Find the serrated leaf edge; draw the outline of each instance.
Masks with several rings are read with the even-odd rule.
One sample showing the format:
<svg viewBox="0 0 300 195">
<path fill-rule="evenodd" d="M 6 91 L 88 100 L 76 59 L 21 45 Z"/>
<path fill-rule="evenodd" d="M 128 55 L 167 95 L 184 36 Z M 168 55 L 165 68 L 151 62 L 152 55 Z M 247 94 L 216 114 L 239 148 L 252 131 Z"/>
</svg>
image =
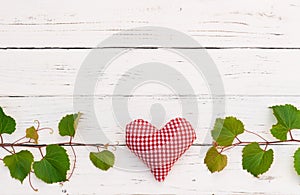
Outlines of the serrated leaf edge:
<svg viewBox="0 0 300 195">
<path fill-rule="evenodd" d="M 274 151 L 271 149 L 267 150 L 267 151 L 265 150 L 262 151 L 268 152 L 268 151 L 272 151 L 272 162 L 269 168 L 263 173 L 256 175 L 255 175 L 249 171 L 245 168 L 244 167 L 244 163 L 243 162 L 244 154 L 242 150 L 242 164 L 243 170 L 245 170 L 252 175 L 257 178 L 261 175 L 267 172 L 268 172 L 272 165 L 274 161 Z M 245 147 L 253 143 L 257 143 L 259 146 L 261 148 L 259 144 L 257 142 L 253 142 L 249 144 L 245 146 Z"/>
<path fill-rule="evenodd" d="M 294 159 L 293 164 L 295 170 L 298 175 L 300 175 L 300 169 L 298 173 L 298 171 L 296 167 L 296 158 L 295 160 L 296 156 L 295 156 L 297 152 L 300 152 L 300 148 L 298 148 L 295 152 L 293 156 Z M 300 159 L 299 158 L 299 160 L 300 160 Z"/>
</svg>

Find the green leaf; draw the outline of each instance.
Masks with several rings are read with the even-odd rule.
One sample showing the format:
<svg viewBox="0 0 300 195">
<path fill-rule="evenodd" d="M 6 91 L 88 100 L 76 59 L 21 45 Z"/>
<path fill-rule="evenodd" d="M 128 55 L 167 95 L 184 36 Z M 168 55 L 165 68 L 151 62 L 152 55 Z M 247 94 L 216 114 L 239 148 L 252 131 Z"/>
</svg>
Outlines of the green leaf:
<svg viewBox="0 0 300 195">
<path fill-rule="evenodd" d="M 243 124 L 241 121 L 234 117 L 227 117 L 224 119 L 217 118 L 215 123 L 214 128 L 211 133 L 214 140 L 221 146 L 227 146 L 231 145 L 236 136 L 243 133 L 245 129 Z"/>
<path fill-rule="evenodd" d="M 273 125 L 271 130 L 270 130 L 272 135 L 276 138 L 282 141 L 288 140 L 287 139 L 287 134 L 289 131 L 289 129 L 285 127 L 280 124 L 275 124 L 277 125 Z"/>
<path fill-rule="evenodd" d="M 227 164 L 227 156 L 219 153 L 215 147 L 211 147 L 207 152 L 205 157 L 204 162 L 207 166 L 211 173 L 212 172 L 219 172 L 225 168 Z"/>
<path fill-rule="evenodd" d="M 11 176 L 16 179 L 22 182 L 23 184 L 23 180 L 27 177 L 31 170 L 31 166 L 34 159 L 33 160 L 33 156 L 30 151 L 24 150 L 21 151 L 12 155 L 9 155 L 4 158 L 3 161 L 5 165 L 6 166 L 7 166 L 10 171 Z"/>
<path fill-rule="evenodd" d="M 290 130 L 295 129 L 300 129 L 300 112 L 297 108 L 292 105 L 288 104 L 284 105 L 274 106 L 269 107 L 273 109 L 273 113 L 277 120 L 277 124 L 273 125 L 270 131 L 274 137 L 282 141 L 288 140 L 287 139 L 287 134 Z"/>
<path fill-rule="evenodd" d="M 4 113 L 2 108 L 0 106 L 0 134 L 4 134 L 4 133 L 8 134 L 12 134 L 16 129 L 16 123 L 14 119 L 12 117 L 8 116 Z"/>
<path fill-rule="evenodd" d="M 90 157 L 91 162 L 98 168 L 102 170 L 106 171 L 110 168 L 113 167 L 115 161 L 115 157 L 113 153 L 107 150 L 103 150 L 105 151 L 97 152 L 91 152 L 89 157 Z"/>
<path fill-rule="evenodd" d="M 67 116 L 63 117 L 59 123 L 59 134 L 62 136 L 69 136 L 74 137 L 76 129 L 77 129 L 78 123 L 80 118 L 82 114 L 80 113 L 76 113 L 78 114 L 65 115 Z"/>
<path fill-rule="evenodd" d="M 37 143 L 38 145 L 38 140 L 39 136 L 36 129 L 34 128 L 36 127 L 31 126 L 33 127 L 31 127 L 27 129 L 26 130 L 26 138 L 29 138 L 34 140 L 36 145 Z"/>
<path fill-rule="evenodd" d="M 258 177 L 258 175 L 262 174 L 269 170 L 273 161 L 273 150 L 271 149 L 267 150 L 269 151 L 262 150 L 257 142 L 254 142 L 244 147 L 243 151 L 242 160 L 243 169 L 247 170 L 247 171 L 253 175 L 253 176 Z"/>
<path fill-rule="evenodd" d="M 298 175 L 300 175 L 300 148 L 298 148 L 296 152 L 294 154 L 294 167 Z"/>
<path fill-rule="evenodd" d="M 46 148 L 46 154 L 42 160 L 34 162 L 33 164 L 33 168 L 36 176 L 43 181 L 50 184 L 53 183 L 66 181 L 67 172 L 70 168 L 70 161 L 65 149 L 62 147 L 58 145 L 48 145 Z"/>
</svg>

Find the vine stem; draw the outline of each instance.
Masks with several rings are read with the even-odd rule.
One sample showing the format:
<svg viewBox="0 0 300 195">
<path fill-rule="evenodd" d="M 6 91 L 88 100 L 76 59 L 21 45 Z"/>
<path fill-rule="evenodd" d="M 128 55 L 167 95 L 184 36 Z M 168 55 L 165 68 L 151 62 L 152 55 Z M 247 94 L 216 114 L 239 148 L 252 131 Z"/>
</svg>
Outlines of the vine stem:
<svg viewBox="0 0 300 195">
<path fill-rule="evenodd" d="M 18 142 L 26 138 L 26 136 L 24 136 L 14 142 L 13 143 L 13 144 Z"/>
<path fill-rule="evenodd" d="M 68 179 L 69 181 L 72 176 L 74 172 L 76 165 L 77 158 L 74 147 L 72 145 L 72 137 L 70 137 L 70 139 L 69 143 L 74 156 L 74 161 L 72 169 L 68 178 L 67 177 L 67 181 Z"/>
<path fill-rule="evenodd" d="M 71 142 L 73 143 L 67 142 L 62 142 L 58 143 L 52 143 L 55 145 L 70 147 L 72 146 L 74 147 L 79 146 L 86 147 L 90 146 L 91 147 L 98 147 L 102 148 L 111 147 L 121 146 L 118 144 L 89 144 L 81 143 Z M 46 147 L 50 144 L 35 144 L 31 142 L 32 143 L 4 143 L 0 144 L 0 147 L 23 147 L 40 148 Z M 296 141 L 295 139 L 294 141 Z M 299 141 L 300 143 L 300 140 Z"/>
<path fill-rule="evenodd" d="M 9 150 L 4 146 L 3 147 L 1 143 L 1 147 L 11 154 L 12 154 L 14 153 Z"/>
<path fill-rule="evenodd" d="M 4 145 L 3 147 L 3 138 L 1 134 L 0 135 L 0 139 L 1 143 L 0 146 L 4 149 L 11 154 L 13 154 L 13 152 L 12 152 L 6 148 L 5 147 Z"/>
<path fill-rule="evenodd" d="M 239 142 L 241 142 L 241 141 L 236 135 L 235 139 Z"/>
<path fill-rule="evenodd" d="M 51 134 L 55 131 L 53 129 L 48 127 L 42 128 L 40 128 L 40 122 L 37 120 L 33 121 L 37 123 L 37 127 L 36 129 L 37 133 L 39 131 L 47 130 L 50 130 L 50 134 Z M 27 138 L 26 135 L 22 137 L 14 142 L 13 143 L 13 144 L 17 143 L 22 140 Z M 30 141 L 25 141 L 27 142 L 22 142 L 25 143 L 30 143 Z M 1 143 L 3 143 L 3 138 L 2 141 Z M 29 140 L 31 140 L 30 138 Z"/>
<path fill-rule="evenodd" d="M 291 140 L 294 140 L 291 130 L 288 131 L 290 136 Z"/>
<path fill-rule="evenodd" d="M 31 173 L 28 174 L 30 175 L 28 175 L 30 187 L 35 191 L 36 191 L 37 193 L 38 189 L 33 187 L 31 179 Z"/>
<path fill-rule="evenodd" d="M 266 142 L 268 142 L 268 140 L 267 140 L 260 135 L 254 132 L 248 130 L 244 130 L 247 132 L 251 134 L 253 134 L 260 138 Z"/>
<path fill-rule="evenodd" d="M 42 157 L 43 158 L 44 158 L 43 151 L 42 153 L 41 147 L 38 147 L 40 153 Z"/>
<path fill-rule="evenodd" d="M 14 154 L 16 153 L 13 145 L 11 147 L 13 151 L 13 155 Z"/>
<path fill-rule="evenodd" d="M 300 140 L 294 139 L 292 135 L 291 131 L 289 131 L 289 136 L 290 134 L 291 139 L 282 141 L 283 140 L 273 141 L 269 141 L 264 138 L 258 134 L 254 132 L 246 130 L 245 131 L 247 132 L 255 135 L 259 137 L 265 141 L 257 142 L 260 145 L 265 145 L 264 151 L 265 150 L 266 152 L 266 150 L 269 145 L 282 143 L 291 142 L 300 142 Z M 254 142 L 242 141 L 236 137 L 236 138 L 238 141 L 238 142 L 228 146 L 221 147 L 220 153 L 221 153 L 230 149 L 236 146 L 248 144 L 252 143 Z"/>
<path fill-rule="evenodd" d="M 51 144 L 39 144 L 35 142 L 32 142 L 32 138 L 29 138 L 32 136 L 27 136 L 27 129 L 26 131 L 26 135 L 22 137 L 11 143 L 5 143 L 3 138 L 1 134 L 0 135 L 0 149 L 2 148 L 12 155 L 16 154 L 15 146 L 16 147 L 21 147 L 34 148 L 39 150 L 39 152 L 43 159 L 45 158 L 42 148 L 49 146 Z M 53 143 L 54 145 L 58 145 L 64 147 L 70 147 L 74 156 L 74 159 L 73 166 L 68 177 L 66 180 L 68 182 L 74 173 L 76 166 L 77 161 L 77 157 L 74 146 L 83 147 L 96 147 L 99 152 L 99 148 L 109 149 L 107 148 L 112 146 L 112 150 L 116 150 L 116 146 L 120 145 L 118 144 L 120 143 L 114 144 L 94 144 L 78 143 L 72 142 L 74 137 L 70 137 L 70 138 L 69 142 Z M 55 131 L 51 128 L 46 127 L 44 128 L 40 128 L 40 123 L 37 119 L 33 122 L 37 123 L 37 127 L 35 128 L 36 132 L 46 130 L 50 130 L 50 134 L 51 134 Z M 31 178 L 32 173 L 34 173 L 32 166 L 31 169 L 28 175 L 28 179 L 30 187 L 35 191 L 38 191 L 38 189 L 34 187 L 32 183 Z M 0 161 L 4 161 L 4 159 L 0 157 Z M 25 140 L 23 140 L 27 138 L 29 139 Z M 11 150 L 9 149 L 7 148 L 11 148 Z"/>
</svg>

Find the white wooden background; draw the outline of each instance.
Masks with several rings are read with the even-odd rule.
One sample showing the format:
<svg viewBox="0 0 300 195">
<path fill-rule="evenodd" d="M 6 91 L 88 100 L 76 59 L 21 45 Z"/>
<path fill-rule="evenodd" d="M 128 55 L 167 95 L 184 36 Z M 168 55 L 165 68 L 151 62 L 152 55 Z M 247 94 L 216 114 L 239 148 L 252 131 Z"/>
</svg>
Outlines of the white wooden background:
<svg viewBox="0 0 300 195">
<path fill-rule="evenodd" d="M 90 51 L 101 41 L 119 31 L 142 26 L 161 26 L 175 29 L 192 37 L 205 47 L 219 69 L 225 87 L 226 115 L 234 115 L 243 120 L 247 128 L 255 131 L 270 139 L 269 129 L 275 121 L 268 107 L 276 104 L 291 103 L 300 107 L 299 73 L 300 51 L 299 25 L 300 15 L 300 0 L 294 0 L 188 0 L 159 1 L 149 0 L 108 1 L 96 0 L 77 1 L 73 0 L 53 0 L 49 1 L 31 0 L 22 1 L 10 0 L 1 0 L 0 13 L 0 104 L 7 113 L 15 117 L 18 123 L 16 136 L 22 136 L 25 128 L 32 125 L 33 120 L 39 119 L 44 126 L 57 127 L 57 123 L 61 116 L 73 112 L 73 102 L 72 97 L 76 76 L 81 64 Z M 228 152 L 229 160 L 228 165 L 222 173 L 211 174 L 203 163 L 204 153 L 210 143 L 204 143 L 204 138 L 210 130 L 211 118 L 211 99 L 206 91 L 194 83 L 197 90 L 200 111 L 199 116 L 200 125 L 196 128 L 198 140 L 175 165 L 164 183 L 157 183 L 151 174 L 139 160 L 128 152 L 128 166 L 144 171 L 139 172 L 125 171 L 115 168 L 103 173 L 93 167 L 88 158 L 89 151 L 84 148 L 76 148 L 78 155 L 78 162 L 73 178 L 62 186 L 58 184 L 47 185 L 33 177 L 33 182 L 40 194 L 193 194 L 299 194 L 300 178 L 293 169 L 293 153 L 298 146 L 294 145 L 271 146 L 275 151 L 274 163 L 269 171 L 258 179 L 241 169 L 241 147 L 236 148 Z M 164 105 L 167 112 L 166 122 L 180 113 L 180 105 L 177 98 L 168 92 L 163 93 L 148 87 L 131 95 L 129 112 L 133 118 L 141 117 L 149 120 L 149 104 L 158 103 Z M 105 121 L 104 130 L 110 139 L 124 144 L 124 129 L 117 127 L 111 118 L 104 118 L 111 113 L 110 105 L 112 85 L 122 73 L 116 68 L 105 75 L 107 86 L 103 88 L 95 101 L 100 105 L 98 109 L 101 119 Z M 190 64 L 178 56 L 171 55 L 162 49 L 136 49 L 117 60 L 113 66 L 119 67 L 129 62 L 151 59 L 185 67 L 188 71 Z M 10 178 L 7 168 L 0 165 L 0 186 L 1 194 L 38 194 L 32 191 L 25 180 L 23 186 L 16 180 Z M 56 134 L 49 136 L 46 132 L 41 135 L 41 142 L 56 142 L 64 140 Z M 148 38 L 146 32 L 127 34 L 130 39 Z M 79 131 L 94 128 L 84 123 L 87 118 L 83 118 Z M 116 155 L 118 164 L 118 152 L 125 146 L 119 146 Z M 5 136 L 6 141 L 13 140 L 13 136 Z M 187 72 L 193 78 L 198 79 L 192 72 Z M 254 136 L 243 139 L 258 140 Z M 83 141 L 78 136 L 76 141 Z"/>
</svg>

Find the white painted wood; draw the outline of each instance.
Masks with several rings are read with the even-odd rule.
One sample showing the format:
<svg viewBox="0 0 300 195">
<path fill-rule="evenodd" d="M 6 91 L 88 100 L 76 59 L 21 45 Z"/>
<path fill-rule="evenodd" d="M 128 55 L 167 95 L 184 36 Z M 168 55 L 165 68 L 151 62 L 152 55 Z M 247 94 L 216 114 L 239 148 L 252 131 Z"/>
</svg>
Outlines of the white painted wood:
<svg viewBox="0 0 300 195">
<path fill-rule="evenodd" d="M 213 174 L 210 173 L 203 162 L 203 154 L 200 150 L 207 151 L 209 147 L 202 147 L 192 146 L 177 162 L 163 183 L 156 182 L 151 173 L 139 159 L 129 152 L 127 148 L 118 147 L 116 154 L 118 155 L 123 149 L 128 153 L 126 161 L 131 168 L 139 171 L 126 171 L 119 168 L 113 168 L 106 172 L 101 171 L 97 169 L 89 162 L 88 157 L 89 150 L 82 148 L 75 148 L 78 154 L 77 167 L 71 180 L 62 186 L 58 184 L 48 185 L 41 182 L 33 176 L 33 180 L 35 187 L 39 188 L 39 194 L 117 194 L 148 194 L 150 193 L 157 194 L 219 194 L 298 194 L 298 189 L 299 179 L 293 168 L 292 156 L 297 147 L 294 145 L 290 146 L 269 146 L 274 149 L 275 155 L 274 163 L 266 174 L 258 178 L 252 176 L 244 170 L 242 170 L 241 159 L 241 151 L 242 147 L 235 148 L 225 153 L 228 155 L 228 165 L 222 172 Z M 5 191 L 8 194 L 38 194 L 31 191 L 26 179 L 23 186 L 16 180 L 9 178 L 9 171 L 5 168 L 0 166 L 1 173 L 0 178 L 2 182 L 1 187 L 4 188 L 3 182 L 5 182 Z M 123 159 L 117 159 L 116 161 L 117 165 Z"/>
<path fill-rule="evenodd" d="M 300 52 L 297 50 L 265 50 L 255 49 L 245 50 L 235 49 L 233 50 L 209 50 L 208 52 L 219 71 L 224 85 L 226 95 L 300 95 L 298 84 L 300 81 L 297 69 L 300 58 Z M 69 96 L 73 95 L 75 81 L 81 65 L 91 50 L 17 50 L 0 50 L 0 84 L 0 96 L 41 96 L 65 95 Z M 157 50 L 137 49 L 124 54 L 109 64 L 107 69 L 100 72 L 98 85 L 95 91 L 95 95 L 112 95 L 118 81 L 123 74 L 130 68 L 143 63 L 154 62 L 158 62 L 163 63 L 177 70 L 182 72 L 183 77 L 190 83 L 194 90 L 195 94 L 182 94 L 180 95 L 209 94 L 205 76 L 202 75 L 195 71 L 192 64 L 184 58 L 168 50 L 160 49 Z M 168 90 L 163 91 L 157 85 L 149 87 L 145 86 L 139 93 L 139 95 L 170 95 L 175 93 Z M 127 80 L 138 78 L 140 73 L 128 74 Z M 174 79 L 176 75 L 168 74 L 170 80 Z M 91 72 L 92 75 L 97 75 L 97 72 Z"/>
<path fill-rule="evenodd" d="M 169 175 L 166 179 L 164 183 L 157 183 L 149 171 L 132 173 L 115 169 L 107 173 L 102 173 L 93 168 L 90 168 L 88 163 L 78 164 L 78 166 L 82 165 L 82 169 L 77 172 L 78 176 L 73 178 L 74 183 L 67 183 L 66 188 L 72 193 L 93 193 L 96 189 L 100 193 L 126 193 L 131 194 L 140 193 L 145 194 L 149 193 L 170 194 L 180 193 L 181 194 L 210 194 L 214 193 L 219 194 L 266 193 L 275 194 L 275 193 L 284 194 L 297 194 L 299 180 L 292 167 L 292 156 L 297 146 L 289 146 L 277 147 L 271 146 L 275 151 L 275 159 L 270 171 L 259 179 L 255 178 L 242 169 L 241 162 L 241 148 L 236 148 L 228 153 L 229 159 L 228 166 L 223 172 L 215 174 L 211 174 L 203 163 L 203 154 L 200 152 L 202 148 L 205 152 L 208 148 L 192 147 L 178 162 L 173 168 Z M 130 162 L 132 166 L 137 167 L 145 168 L 145 165 L 140 162 L 136 157 L 132 155 Z M 85 174 L 90 180 L 90 184 L 81 185 L 83 180 L 80 177 L 80 173 Z M 118 189 L 113 189 L 113 186 L 118 186 Z M 88 176 L 93 174 L 93 178 Z M 89 186 L 97 186 L 93 188 Z"/>
<path fill-rule="evenodd" d="M 209 134 L 216 117 L 235 116 L 244 122 L 246 129 L 254 131 L 260 134 L 270 140 L 274 140 L 269 131 L 271 127 L 276 121 L 269 106 L 287 104 L 287 103 L 299 106 L 300 96 L 230 96 L 225 98 L 225 114 L 217 113 L 219 116 L 212 116 L 212 99 L 208 97 L 201 97 L 197 98 L 199 114 L 191 113 L 185 117 L 188 119 L 194 116 L 198 117 L 199 125 L 194 127 L 197 133 L 197 139 L 194 144 L 211 144 L 210 134 Z M 33 120 L 40 120 L 42 126 L 54 128 L 55 132 L 53 135 L 49 135 L 47 131 L 42 133 L 40 141 L 48 143 L 62 141 L 60 142 L 68 141 L 64 138 L 60 138 L 57 131 L 58 123 L 61 118 L 68 113 L 74 113 L 72 97 L 27 97 L 23 98 L 0 98 L 0 104 L 4 109 L 6 113 L 14 117 L 17 122 L 17 130 L 14 136 L 7 136 L 3 137 L 9 142 L 13 142 L 17 138 L 23 136 L 26 128 L 34 125 Z M 83 114 L 79 127 L 77 141 L 89 143 L 103 143 L 103 138 L 100 137 L 99 131 L 103 131 L 112 144 L 116 143 L 125 144 L 125 126 L 120 126 L 119 119 L 115 118 L 114 113 L 119 110 L 113 110 L 110 96 L 105 98 L 96 98 L 94 108 L 97 114 L 97 118 L 101 129 L 97 129 L 89 123 L 88 117 L 94 111 L 88 110 L 80 110 Z M 116 100 L 128 99 L 129 103 L 128 111 L 132 120 L 140 118 L 151 121 L 151 116 L 150 109 L 153 104 L 161 104 L 167 112 L 164 120 L 162 124 L 153 124 L 160 128 L 171 119 L 182 115 L 180 99 L 167 97 L 133 97 L 129 98 L 121 97 Z M 247 135 L 240 137 L 246 141 L 262 141 L 250 134 L 245 134 Z M 88 97 L 84 99 L 88 102 Z"/>
<path fill-rule="evenodd" d="M 17 132 L 12 136 L 4 136 L 5 141 L 10 142 L 24 135 L 25 129 L 33 125 L 33 120 L 39 119 L 42 125 L 54 128 L 55 132 L 51 135 L 46 131 L 41 133 L 40 143 L 49 143 L 64 142 L 67 138 L 61 138 L 57 132 L 57 123 L 64 114 L 74 112 L 72 97 L 77 74 L 85 58 L 101 42 L 115 33 L 133 28 L 145 26 L 158 26 L 170 28 L 184 33 L 199 42 L 202 46 L 210 48 L 208 52 L 214 61 L 221 75 L 225 90 L 225 96 L 219 96 L 212 99 L 204 77 L 195 71 L 187 60 L 172 52 L 172 47 L 182 47 L 191 48 L 195 46 L 185 43 L 177 44 L 170 36 L 166 37 L 173 44 L 167 49 L 144 49 L 128 48 L 130 51 L 115 59 L 101 75 L 95 91 L 95 108 L 101 128 L 111 143 L 120 142 L 116 152 L 117 159 L 116 167 L 107 172 L 98 171 L 88 160 L 88 154 L 91 148 L 76 147 L 78 162 L 73 178 L 62 186 L 58 184 L 47 185 L 33 177 L 33 184 L 39 188 L 39 193 L 33 192 L 25 180 L 24 185 L 9 177 L 9 172 L 5 166 L 0 166 L 0 181 L 1 194 L 234 194 L 299 194 L 299 178 L 293 169 L 292 155 L 299 145 L 283 145 L 271 146 L 275 152 L 275 159 L 270 171 L 257 179 L 241 169 L 241 146 L 229 151 L 228 167 L 222 173 L 210 174 L 203 162 L 204 154 L 207 150 L 211 141 L 209 133 L 215 117 L 212 113 L 212 102 L 220 103 L 223 97 L 225 101 L 225 114 L 237 116 L 245 123 L 247 129 L 252 130 L 271 140 L 273 139 L 268 130 L 276 122 L 268 106 L 289 103 L 300 107 L 299 74 L 298 63 L 300 59 L 300 41 L 299 34 L 300 2 L 296 0 L 247 0 L 243 1 L 231 0 L 225 2 L 220 0 L 188 0 L 159 1 L 149 0 L 110 1 L 94 0 L 81 1 L 63 0 L 44 1 L 32 0 L 23 1 L 11 0 L 2 0 L 0 8 L 0 106 L 17 120 Z M 112 99 L 119 101 L 128 99 L 128 111 L 131 118 L 143 118 L 151 121 L 151 106 L 158 103 L 162 105 L 166 111 L 165 122 L 174 117 L 182 114 L 180 100 L 192 101 L 196 97 L 199 108 L 199 124 L 196 128 L 197 139 L 191 149 L 177 162 L 164 183 L 157 183 L 147 169 L 124 145 L 124 127 L 120 126 L 113 114 Z M 167 64 L 182 73 L 194 90 L 194 94 L 177 94 L 159 84 L 146 84 L 127 94 L 114 94 L 113 91 L 119 78 L 132 66 L 148 62 L 159 62 Z M 102 142 L 102 138 L 95 136 L 99 130 L 89 123 L 90 110 L 82 110 L 83 115 L 75 141 L 94 143 Z M 127 41 L 135 41 L 143 39 L 154 40 L 153 32 L 131 30 L 118 36 L 124 38 L 124 42 L 104 45 L 115 50 L 120 47 L 128 47 Z M 242 135 L 240 139 L 255 141 L 259 138 L 249 135 Z M 139 74 L 128 74 L 127 80 L 138 78 Z M 177 78 L 172 74 L 168 74 L 170 80 Z M 192 111 L 186 118 L 196 116 Z M 87 101 L 94 98 L 82 96 Z M 295 130 L 295 136 L 300 137 L 299 133 Z M 163 124 L 154 124 L 161 128 Z M 0 155 L 6 154 L 0 149 Z M 39 152 L 34 151 L 37 157 Z"/>
<path fill-rule="evenodd" d="M 300 12 L 299 1 L 295 0 L 282 1 L 278 0 L 265 1 L 257 0 L 247 0 L 242 3 L 238 0 L 223 1 L 219 0 L 201 0 L 191 0 L 187 2 L 183 0 L 167 1 L 141 0 L 119 1 L 89 0 L 84 3 L 70 0 L 58 0 L 43 2 L 36 0 L 29 0 L 25 3 L 15 0 L 10 1 L 3 1 L 0 10 L 0 47 L 94 47 L 100 42 L 114 33 L 124 30 L 142 26 L 161 26 L 171 28 L 183 32 L 197 40 L 202 45 L 208 47 L 299 47 L 300 43 L 298 23 L 300 18 Z M 150 38 L 151 32 L 130 31 L 123 34 L 126 39 L 141 39 Z M 177 45 L 173 46 L 183 46 L 188 47 L 192 45 Z M 110 46 L 122 46 L 119 44 Z"/>
</svg>

